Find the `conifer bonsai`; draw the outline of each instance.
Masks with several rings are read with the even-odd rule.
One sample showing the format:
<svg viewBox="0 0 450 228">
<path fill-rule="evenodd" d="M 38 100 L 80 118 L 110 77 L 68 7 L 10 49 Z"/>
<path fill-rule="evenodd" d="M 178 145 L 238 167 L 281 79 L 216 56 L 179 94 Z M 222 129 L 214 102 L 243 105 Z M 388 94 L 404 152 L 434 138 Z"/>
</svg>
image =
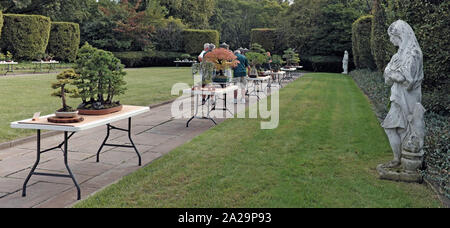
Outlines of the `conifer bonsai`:
<svg viewBox="0 0 450 228">
<path fill-rule="evenodd" d="M 77 115 L 78 113 L 76 110 L 71 107 L 67 105 L 67 103 L 66 99 L 68 94 L 76 94 L 76 89 L 68 87 L 80 76 L 78 75 L 77 75 L 73 69 L 68 69 L 70 70 L 66 70 L 61 73 L 57 75 L 57 82 L 53 83 L 51 87 L 56 90 L 52 93 L 52 97 L 53 96 L 61 98 L 62 102 L 62 108 L 58 110 L 57 111 L 56 113 L 57 117 L 73 117 Z M 72 114 L 67 114 L 67 113 L 71 113 Z"/>
<path fill-rule="evenodd" d="M 76 96 L 82 99 L 82 102 L 78 108 L 83 115 L 84 110 L 102 110 L 114 108 L 122 106 L 119 101 L 113 100 L 119 95 L 124 94 L 126 90 L 124 78 L 126 74 L 123 70 L 124 67 L 121 63 L 119 59 L 114 56 L 111 52 L 106 51 L 95 48 L 87 43 L 79 50 L 78 58 L 76 62 L 75 72 L 80 75 L 74 82 L 73 84 L 78 88 Z"/>
</svg>

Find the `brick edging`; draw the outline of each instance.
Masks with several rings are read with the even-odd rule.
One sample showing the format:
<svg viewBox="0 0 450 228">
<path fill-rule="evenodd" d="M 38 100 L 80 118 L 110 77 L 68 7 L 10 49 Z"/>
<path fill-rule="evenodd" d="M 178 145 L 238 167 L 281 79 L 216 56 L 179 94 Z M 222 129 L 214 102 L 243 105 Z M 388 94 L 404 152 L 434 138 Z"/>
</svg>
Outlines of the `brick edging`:
<svg viewBox="0 0 450 228">
<path fill-rule="evenodd" d="M 28 137 L 22 138 L 13 140 L 13 141 L 2 143 L 0 143 L 0 150 L 8 149 L 13 147 L 16 146 L 20 145 L 36 140 L 36 136 L 30 136 Z M 42 139 L 50 137 L 57 135 L 62 134 L 62 132 L 54 131 L 48 131 L 50 132 L 45 132 L 41 134 L 41 137 Z M 156 108 L 169 104 L 173 103 L 176 99 L 172 99 L 174 100 L 167 101 L 149 106 L 151 109 Z"/>
</svg>

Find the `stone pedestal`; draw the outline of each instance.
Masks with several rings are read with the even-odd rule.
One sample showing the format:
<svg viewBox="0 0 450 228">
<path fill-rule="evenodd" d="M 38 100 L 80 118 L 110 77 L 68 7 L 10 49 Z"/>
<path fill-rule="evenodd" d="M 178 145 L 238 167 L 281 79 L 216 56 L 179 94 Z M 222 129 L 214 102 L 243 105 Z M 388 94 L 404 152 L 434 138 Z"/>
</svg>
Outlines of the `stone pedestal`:
<svg viewBox="0 0 450 228">
<path fill-rule="evenodd" d="M 380 165 L 376 168 L 380 176 L 380 179 L 387 180 L 403 182 L 414 183 L 422 183 L 423 181 L 423 177 L 416 171 L 407 171 L 400 167 L 394 168 L 388 168 L 384 166 L 386 165 Z"/>
</svg>

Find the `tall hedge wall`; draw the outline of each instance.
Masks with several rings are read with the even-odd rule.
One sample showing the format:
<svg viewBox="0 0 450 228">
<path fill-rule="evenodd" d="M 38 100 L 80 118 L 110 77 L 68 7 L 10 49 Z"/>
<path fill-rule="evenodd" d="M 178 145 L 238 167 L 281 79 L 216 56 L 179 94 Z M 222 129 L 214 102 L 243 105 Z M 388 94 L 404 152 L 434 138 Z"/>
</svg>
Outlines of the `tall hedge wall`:
<svg viewBox="0 0 450 228">
<path fill-rule="evenodd" d="M 373 14 L 374 18 L 372 22 L 371 41 L 371 46 L 372 54 L 374 58 L 377 68 L 379 72 L 384 72 L 385 67 L 386 67 L 390 60 L 390 55 L 395 49 L 393 45 L 389 43 L 389 38 L 387 32 L 389 26 L 387 23 L 387 18 L 385 10 L 381 2 L 383 0 L 374 0 L 373 5 Z"/>
<path fill-rule="evenodd" d="M 9 51 L 13 53 L 15 59 L 28 60 L 34 59 L 38 53 L 45 53 L 48 43 L 50 32 L 51 23 L 50 18 L 44 16 L 32 15 L 3 14 L 4 22 L 4 26 L 2 30 L 1 43 L 1 47 L 3 51 Z"/>
<path fill-rule="evenodd" d="M 192 29 L 188 29 L 183 31 L 184 48 L 186 53 L 193 54 L 199 54 L 204 48 L 204 44 L 207 43 L 211 43 L 216 45 L 217 47 L 219 44 L 220 39 L 219 32 L 216 30 L 202 30 Z"/>
<path fill-rule="evenodd" d="M 252 29 L 251 32 L 251 43 L 257 43 L 261 45 L 265 50 L 272 52 L 276 51 L 275 50 L 276 45 L 277 41 L 277 33 L 276 29 L 266 28 L 260 28 L 258 29 Z"/>
<path fill-rule="evenodd" d="M 354 55 L 355 66 L 360 69 L 368 68 L 371 69 L 377 69 L 372 55 L 371 46 L 371 36 L 372 24 L 373 16 L 371 15 L 361 17 L 353 23 L 352 28 L 353 55 Z"/>
<path fill-rule="evenodd" d="M 79 25 L 75 23 L 61 22 L 52 22 L 51 27 L 50 36 L 47 51 L 54 55 L 55 59 L 62 61 L 74 62 L 76 59 L 80 43 L 80 29 Z"/>
<path fill-rule="evenodd" d="M 0 11 L 0 36 L 1 36 L 3 25 L 4 27 L 4 22 L 3 15 L 2 11 Z"/>
</svg>

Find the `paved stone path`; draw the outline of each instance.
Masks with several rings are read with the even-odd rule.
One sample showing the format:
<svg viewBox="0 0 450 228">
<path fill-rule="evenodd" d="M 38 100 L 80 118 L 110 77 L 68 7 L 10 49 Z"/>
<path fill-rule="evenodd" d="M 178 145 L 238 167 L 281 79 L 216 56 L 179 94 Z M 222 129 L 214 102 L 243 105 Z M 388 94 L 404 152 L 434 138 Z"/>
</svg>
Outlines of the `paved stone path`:
<svg viewBox="0 0 450 228">
<path fill-rule="evenodd" d="M 34 141 L 15 146 L 11 148 L 0 150 L 0 208 L 58 208 L 72 206 L 76 201 L 76 189 L 71 179 L 40 176 L 33 176 L 28 183 L 27 192 L 27 197 L 22 197 L 22 185 L 36 159 L 36 139 Z M 106 135 L 106 126 L 77 133 L 69 142 L 69 165 L 77 180 L 80 185 L 83 199 L 96 192 L 116 182 L 125 176 L 139 169 L 137 156 L 134 150 L 125 148 L 105 148 L 100 158 L 101 162 L 96 164 L 96 153 Z M 187 119 L 173 119 L 171 111 L 172 105 L 168 104 L 153 109 L 148 113 L 135 117 L 132 124 L 133 139 L 141 154 L 143 166 L 147 165 L 214 126 L 210 120 L 195 120 L 191 122 L 190 127 L 186 128 Z M 62 153 L 59 149 L 41 155 L 41 161 L 36 171 L 64 174 L 67 172 L 64 165 Z M 63 135 L 58 135 L 42 139 L 41 148 L 50 148 L 57 145 L 63 141 Z M 119 131 L 111 131 L 110 143 L 122 144 L 128 142 L 127 135 Z M 112 124 L 119 127 L 127 128 L 127 120 Z M 245 110 L 245 106 L 238 108 L 234 106 L 237 110 Z M 233 106 L 231 98 L 227 106 Z M 216 119 L 220 124 L 224 119 Z M 252 98 L 252 102 L 256 102 L 256 98 Z"/>
</svg>

